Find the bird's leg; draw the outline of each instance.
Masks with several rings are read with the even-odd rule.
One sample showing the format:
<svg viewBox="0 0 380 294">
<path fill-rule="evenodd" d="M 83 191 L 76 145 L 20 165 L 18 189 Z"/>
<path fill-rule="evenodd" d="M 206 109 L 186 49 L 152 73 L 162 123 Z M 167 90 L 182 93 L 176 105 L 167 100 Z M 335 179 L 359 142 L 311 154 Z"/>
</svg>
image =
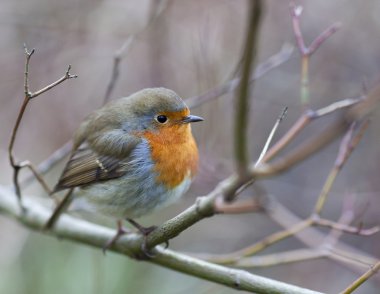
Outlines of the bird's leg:
<svg viewBox="0 0 380 294">
<path fill-rule="evenodd" d="M 157 229 L 157 226 L 144 227 L 132 219 L 128 218 L 126 220 L 138 230 L 144 237 L 142 245 L 141 244 L 141 249 L 145 256 L 145 257 L 152 258 L 156 256 L 147 248 L 147 239 L 148 235 L 156 229 Z M 169 242 L 167 240 L 165 243 L 166 245 L 165 249 L 166 248 L 169 246 Z"/>
<path fill-rule="evenodd" d="M 108 241 L 107 242 L 103 247 L 102 250 L 104 254 L 105 254 L 108 249 L 123 235 L 129 232 L 128 231 L 128 230 L 122 226 L 122 220 L 118 220 L 117 223 L 117 231 L 114 237 Z"/>
<path fill-rule="evenodd" d="M 147 236 L 157 228 L 157 226 L 155 226 L 145 227 L 141 225 L 134 220 L 129 218 L 126 218 L 127 221 L 139 231 L 142 235 Z"/>
</svg>

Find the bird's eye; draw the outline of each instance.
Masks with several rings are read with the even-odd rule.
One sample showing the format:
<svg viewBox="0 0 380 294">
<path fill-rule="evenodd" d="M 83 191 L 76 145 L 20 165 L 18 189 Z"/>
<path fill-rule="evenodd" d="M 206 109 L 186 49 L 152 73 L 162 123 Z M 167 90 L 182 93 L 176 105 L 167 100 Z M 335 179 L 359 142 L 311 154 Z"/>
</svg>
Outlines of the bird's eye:
<svg viewBox="0 0 380 294">
<path fill-rule="evenodd" d="M 167 116 L 163 115 L 159 115 L 156 117 L 156 121 L 162 124 L 166 123 L 168 119 Z"/>
</svg>

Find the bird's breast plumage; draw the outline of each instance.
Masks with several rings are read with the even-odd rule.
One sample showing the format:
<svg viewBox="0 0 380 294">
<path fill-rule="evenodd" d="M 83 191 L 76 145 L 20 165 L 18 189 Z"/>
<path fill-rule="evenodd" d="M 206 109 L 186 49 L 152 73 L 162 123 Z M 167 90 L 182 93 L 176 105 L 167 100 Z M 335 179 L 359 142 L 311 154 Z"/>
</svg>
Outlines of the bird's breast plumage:
<svg viewBox="0 0 380 294">
<path fill-rule="evenodd" d="M 118 178 L 109 180 L 107 182 L 99 182 L 95 184 L 81 187 L 78 192 L 78 196 L 84 196 L 90 204 L 94 205 L 96 210 L 110 216 L 117 218 L 135 218 L 149 213 L 160 207 L 165 206 L 175 201 L 183 195 L 189 189 L 193 175 L 195 174 L 198 157 L 198 152 L 191 149 L 186 152 L 181 145 L 176 144 L 172 145 L 167 143 L 162 146 L 159 142 L 152 143 L 149 136 L 145 138 L 135 147 L 127 161 L 123 163 L 124 175 Z"/>
<path fill-rule="evenodd" d="M 157 174 L 157 182 L 165 185 L 168 189 L 172 189 L 178 186 L 188 177 L 193 178 L 197 170 L 198 164 L 198 151 L 197 146 L 191 132 L 190 125 L 181 125 L 175 128 L 162 129 L 159 133 L 151 132 L 146 132 L 144 136 L 150 144 L 151 156 L 154 163 L 153 171 Z"/>
</svg>

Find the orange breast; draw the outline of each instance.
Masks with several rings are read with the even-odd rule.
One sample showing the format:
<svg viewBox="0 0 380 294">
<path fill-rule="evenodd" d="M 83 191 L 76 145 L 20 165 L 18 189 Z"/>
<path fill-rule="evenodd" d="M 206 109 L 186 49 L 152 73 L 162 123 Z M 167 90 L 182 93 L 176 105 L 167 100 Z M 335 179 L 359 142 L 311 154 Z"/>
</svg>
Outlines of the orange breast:
<svg viewBox="0 0 380 294">
<path fill-rule="evenodd" d="M 162 183 L 169 188 L 173 188 L 182 183 L 187 176 L 193 177 L 197 171 L 198 163 L 198 150 L 194 139 L 191 132 L 190 125 L 181 125 L 168 128 L 163 128 L 158 132 L 145 132 L 144 136 L 150 143 L 152 160 L 156 163 L 154 169 L 157 174 L 157 178 L 158 182 Z"/>
</svg>

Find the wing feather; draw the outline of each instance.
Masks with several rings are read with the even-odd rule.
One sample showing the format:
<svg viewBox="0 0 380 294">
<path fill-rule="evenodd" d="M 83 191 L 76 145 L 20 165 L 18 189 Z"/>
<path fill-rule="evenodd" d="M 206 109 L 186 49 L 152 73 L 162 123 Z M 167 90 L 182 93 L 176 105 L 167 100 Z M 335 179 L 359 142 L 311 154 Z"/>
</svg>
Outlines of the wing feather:
<svg viewBox="0 0 380 294">
<path fill-rule="evenodd" d="M 123 175 L 128 171 L 124 168 L 130 159 L 130 154 L 137 144 L 137 141 L 131 141 L 129 148 L 129 152 L 124 154 L 123 158 L 107 155 L 103 155 L 93 150 L 86 142 L 79 146 L 72 154 L 54 190 L 55 192 L 63 189 L 72 188 L 119 177 Z"/>
</svg>

